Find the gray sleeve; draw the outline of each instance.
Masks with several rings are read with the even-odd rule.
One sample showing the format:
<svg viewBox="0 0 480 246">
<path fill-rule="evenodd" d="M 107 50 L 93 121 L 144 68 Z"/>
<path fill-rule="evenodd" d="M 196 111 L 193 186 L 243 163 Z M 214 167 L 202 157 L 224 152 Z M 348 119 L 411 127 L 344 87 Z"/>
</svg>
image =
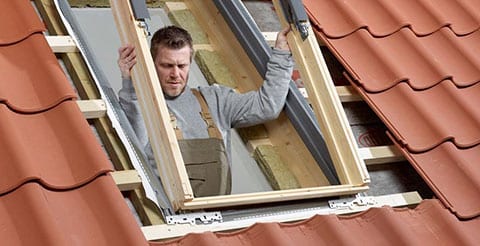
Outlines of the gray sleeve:
<svg viewBox="0 0 480 246">
<path fill-rule="evenodd" d="M 119 92 L 119 102 L 121 107 L 125 113 L 141 145 L 142 146 L 146 146 L 148 142 L 148 137 L 142 115 L 141 114 L 140 108 L 134 88 L 131 79 L 122 79 L 122 87 Z"/>
<path fill-rule="evenodd" d="M 284 106 L 294 65 L 292 57 L 290 52 L 281 50 L 273 49 L 272 55 L 267 65 L 267 70 L 265 75 L 265 79 L 262 86 L 258 90 L 248 92 L 243 94 L 237 93 L 233 90 L 222 86 L 210 86 L 216 89 L 202 91 L 206 98 L 213 99 L 208 102 L 211 109 L 213 106 L 218 108 L 218 114 L 216 115 L 221 124 L 232 128 L 244 127 L 262 123 L 271 120 L 276 119 Z M 207 94 L 216 94 L 214 95 L 205 95 Z"/>
</svg>

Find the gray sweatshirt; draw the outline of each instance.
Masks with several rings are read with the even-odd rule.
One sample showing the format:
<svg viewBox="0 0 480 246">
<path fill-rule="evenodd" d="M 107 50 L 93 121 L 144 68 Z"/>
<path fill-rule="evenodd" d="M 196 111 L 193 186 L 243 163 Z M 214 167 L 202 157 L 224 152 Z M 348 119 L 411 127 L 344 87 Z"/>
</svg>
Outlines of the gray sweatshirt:
<svg viewBox="0 0 480 246">
<path fill-rule="evenodd" d="M 285 103 L 294 63 L 290 52 L 274 49 L 268 65 L 264 83 L 259 90 L 241 94 L 228 87 L 217 85 L 202 87 L 198 88 L 207 102 L 211 114 L 222 135 L 229 159 L 231 164 L 231 136 L 230 129 L 256 125 L 277 118 Z M 208 138 L 207 125 L 200 115 L 201 109 L 196 98 L 187 86 L 182 94 L 173 99 L 165 99 L 169 111 L 175 115 L 177 120 L 177 126 L 181 129 L 184 139 L 203 138 Z M 131 80 L 125 79 L 122 82 L 122 88 L 119 92 L 119 102 L 137 135 L 140 142 L 145 148 L 145 152 L 149 160 L 154 160 L 143 120 L 135 92 Z"/>
</svg>

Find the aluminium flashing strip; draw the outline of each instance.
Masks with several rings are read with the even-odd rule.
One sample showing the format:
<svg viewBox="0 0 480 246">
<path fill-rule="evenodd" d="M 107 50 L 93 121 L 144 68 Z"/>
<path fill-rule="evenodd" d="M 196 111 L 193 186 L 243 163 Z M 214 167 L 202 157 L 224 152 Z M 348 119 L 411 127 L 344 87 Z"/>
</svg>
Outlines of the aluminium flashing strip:
<svg viewBox="0 0 480 246">
<path fill-rule="evenodd" d="M 87 42 L 74 16 L 71 11 L 69 3 L 65 0 L 55 0 L 56 6 L 61 14 L 62 20 L 68 31 L 76 43 L 93 77 L 101 96 L 105 101 L 107 108 L 107 114 L 114 128 L 125 147 L 134 167 L 138 172 L 141 178 L 143 187 L 148 198 L 156 204 L 161 211 L 163 216 L 171 214 L 173 210 L 167 198 L 162 185 L 148 164 L 144 151 L 137 138 L 134 131 L 121 107 L 120 107 L 116 93 L 114 92 L 103 71 L 96 62 L 95 56 L 91 51 Z"/>
<path fill-rule="evenodd" d="M 334 185 L 340 184 L 337 174 L 316 119 L 312 110 L 298 89 L 293 81 L 291 80 L 285 106 L 285 111 L 287 115 L 314 158 L 331 184 Z M 271 54 L 271 49 L 268 45 L 265 39 L 241 2 L 237 0 L 227 1 L 215 0 L 214 2 L 233 32 L 256 67 L 258 72 L 263 76 L 266 72 L 266 65 Z"/>
<path fill-rule="evenodd" d="M 233 232 L 233 234 L 241 233 L 255 224 L 264 223 L 296 223 L 303 220 L 307 220 L 316 215 L 327 215 L 331 214 L 342 215 L 352 214 L 366 211 L 371 208 L 387 206 L 396 207 L 415 206 L 423 201 L 418 192 L 407 192 L 378 196 L 368 196 L 368 197 L 356 195 L 337 200 L 315 199 L 299 203 L 289 203 L 276 205 L 260 206 L 253 207 L 240 210 L 231 210 L 222 212 L 222 223 L 212 223 L 180 224 L 174 227 L 167 225 L 155 225 L 141 227 L 148 241 L 149 240 L 164 240 L 187 236 L 187 234 L 210 232 L 218 233 Z M 332 208 L 331 203 L 339 203 L 347 206 L 339 206 Z M 361 200 L 368 202 L 357 202 Z M 356 205 L 352 202 L 357 201 Z"/>
<path fill-rule="evenodd" d="M 394 208 L 386 206 L 375 208 L 353 215 L 316 215 L 308 219 L 292 223 L 281 223 L 275 222 L 257 223 L 245 229 L 228 232 L 216 232 L 190 233 L 182 237 L 162 242 L 150 242 L 150 246 L 171 245 L 180 245 L 184 246 L 197 245 L 201 246 L 206 245 L 212 246 L 221 245 L 303 245 L 476 245 L 480 244 L 480 235 L 478 231 L 480 224 L 480 218 L 466 221 L 459 220 L 446 209 L 442 205 L 437 199 L 423 200 L 416 208 Z"/>
</svg>

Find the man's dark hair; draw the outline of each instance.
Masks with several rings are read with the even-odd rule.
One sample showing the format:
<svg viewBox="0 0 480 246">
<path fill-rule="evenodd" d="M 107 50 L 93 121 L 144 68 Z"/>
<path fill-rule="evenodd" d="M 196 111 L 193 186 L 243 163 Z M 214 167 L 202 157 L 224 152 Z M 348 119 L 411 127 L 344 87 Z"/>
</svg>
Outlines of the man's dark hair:
<svg viewBox="0 0 480 246">
<path fill-rule="evenodd" d="M 172 49 L 180 49 L 188 45 L 191 51 L 190 54 L 190 60 L 192 60 L 193 54 L 193 43 L 191 35 L 185 29 L 175 26 L 166 26 L 156 31 L 153 36 L 151 40 L 151 44 L 150 51 L 153 59 L 155 59 L 158 49 L 161 46 L 166 47 Z"/>
</svg>

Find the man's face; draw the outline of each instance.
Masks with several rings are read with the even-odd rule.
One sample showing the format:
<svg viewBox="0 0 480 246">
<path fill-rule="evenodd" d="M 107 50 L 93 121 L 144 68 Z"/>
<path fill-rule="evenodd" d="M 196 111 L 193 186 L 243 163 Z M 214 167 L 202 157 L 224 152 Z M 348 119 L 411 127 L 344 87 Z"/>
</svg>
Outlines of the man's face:
<svg viewBox="0 0 480 246">
<path fill-rule="evenodd" d="M 154 61 L 158 77 L 164 94 L 165 94 L 169 97 L 175 97 L 181 94 L 184 90 L 188 79 L 188 75 L 190 66 L 190 55 L 191 55 L 189 46 L 186 46 L 180 49 L 171 49 L 166 47 L 160 46 L 157 51 L 156 58 L 155 56 Z"/>
</svg>

